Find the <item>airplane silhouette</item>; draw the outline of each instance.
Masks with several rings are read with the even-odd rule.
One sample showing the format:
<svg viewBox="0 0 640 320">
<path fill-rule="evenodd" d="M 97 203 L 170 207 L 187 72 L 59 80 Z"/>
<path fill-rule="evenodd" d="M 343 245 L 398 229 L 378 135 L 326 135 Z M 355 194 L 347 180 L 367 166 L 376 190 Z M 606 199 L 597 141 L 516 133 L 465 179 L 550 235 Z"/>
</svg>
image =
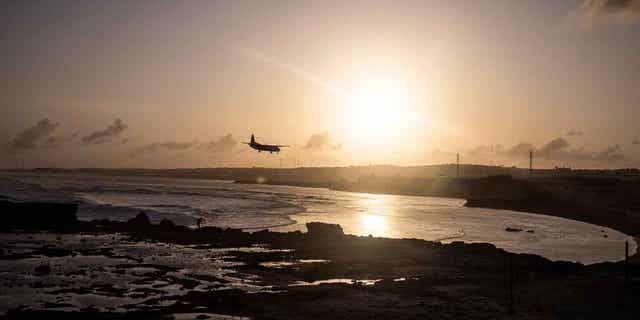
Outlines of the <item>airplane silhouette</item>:
<svg viewBox="0 0 640 320">
<path fill-rule="evenodd" d="M 280 148 L 285 147 L 290 147 L 287 145 L 273 145 L 261 144 L 256 142 L 253 134 L 252 133 L 250 142 L 240 142 L 248 145 L 252 148 L 258 151 L 258 152 L 267 151 L 271 153 L 275 152 L 278 153 L 280 152 Z"/>
</svg>

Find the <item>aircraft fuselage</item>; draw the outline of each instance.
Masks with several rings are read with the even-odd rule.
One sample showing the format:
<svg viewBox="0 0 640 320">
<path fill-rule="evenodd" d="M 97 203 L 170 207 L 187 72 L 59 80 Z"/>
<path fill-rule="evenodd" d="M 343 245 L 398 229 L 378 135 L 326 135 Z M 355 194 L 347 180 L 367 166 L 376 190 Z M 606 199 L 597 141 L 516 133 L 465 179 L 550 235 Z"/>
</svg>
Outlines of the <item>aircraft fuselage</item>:
<svg viewBox="0 0 640 320">
<path fill-rule="evenodd" d="M 281 145 L 273 145 L 263 144 L 257 143 L 253 134 L 251 136 L 250 142 L 241 142 L 248 145 L 253 149 L 258 150 L 256 151 L 261 152 L 263 151 L 272 153 L 274 152 L 278 153 L 281 151 L 280 147 L 287 147 L 289 146 Z"/>
<path fill-rule="evenodd" d="M 249 146 L 259 152 L 263 151 L 274 152 L 280 152 L 280 147 L 271 145 L 268 145 L 256 143 L 250 143 Z"/>
</svg>

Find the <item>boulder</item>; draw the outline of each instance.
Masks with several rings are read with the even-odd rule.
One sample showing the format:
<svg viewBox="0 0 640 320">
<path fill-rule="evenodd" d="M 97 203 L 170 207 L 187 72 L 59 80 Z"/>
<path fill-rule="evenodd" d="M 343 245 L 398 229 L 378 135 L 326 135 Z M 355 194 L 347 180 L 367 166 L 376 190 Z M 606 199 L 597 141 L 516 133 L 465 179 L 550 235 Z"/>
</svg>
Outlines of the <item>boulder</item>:
<svg viewBox="0 0 640 320">
<path fill-rule="evenodd" d="M 159 227 L 166 230 L 170 230 L 174 228 L 175 226 L 174 222 L 168 219 L 164 218 L 160 221 L 159 226 Z"/>
<path fill-rule="evenodd" d="M 308 231 L 308 235 L 314 237 L 326 237 L 330 238 L 337 237 L 344 237 L 344 232 L 342 228 L 339 224 L 330 224 L 315 222 L 305 223 Z"/>
<path fill-rule="evenodd" d="M 67 227 L 76 225 L 78 222 L 76 215 L 78 208 L 78 204 L 68 203 L 46 202 L 22 202 L 0 201 L 0 212 L 2 212 L 2 223 L 0 223 L 0 229 L 10 229 L 14 228 L 29 229 L 45 229 L 59 227 Z"/>
<path fill-rule="evenodd" d="M 149 219 L 147 215 L 142 211 L 137 215 L 131 219 L 126 222 L 128 226 L 138 228 L 148 228 L 151 224 Z"/>
</svg>

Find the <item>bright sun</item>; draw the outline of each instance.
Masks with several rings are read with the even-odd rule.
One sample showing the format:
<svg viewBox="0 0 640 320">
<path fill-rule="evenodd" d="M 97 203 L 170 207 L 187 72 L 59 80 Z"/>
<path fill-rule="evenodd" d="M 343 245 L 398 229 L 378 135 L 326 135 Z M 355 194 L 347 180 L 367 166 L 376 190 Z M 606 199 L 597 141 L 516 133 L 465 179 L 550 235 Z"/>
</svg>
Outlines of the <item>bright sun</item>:
<svg viewBox="0 0 640 320">
<path fill-rule="evenodd" d="M 349 111 L 348 120 L 352 136 L 361 142 L 365 141 L 373 145 L 386 144 L 397 136 L 411 119 L 408 85 L 402 78 L 388 75 L 370 76 L 360 78 L 347 94 L 347 107 Z"/>
</svg>

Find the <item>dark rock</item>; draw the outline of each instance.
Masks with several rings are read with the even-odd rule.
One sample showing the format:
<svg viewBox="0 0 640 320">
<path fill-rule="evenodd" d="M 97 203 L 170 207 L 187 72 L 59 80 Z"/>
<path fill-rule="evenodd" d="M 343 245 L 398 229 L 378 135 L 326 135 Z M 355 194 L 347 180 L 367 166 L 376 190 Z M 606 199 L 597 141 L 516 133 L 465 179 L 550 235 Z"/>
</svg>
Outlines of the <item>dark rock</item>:
<svg viewBox="0 0 640 320">
<path fill-rule="evenodd" d="M 77 254 L 72 250 L 62 248 L 58 248 L 54 247 L 45 246 L 34 250 L 34 254 L 41 255 L 48 257 L 57 257 L 70 256 L 74 256 Z"/>
<path fill-rule="evenodd" d="M 535 233 L 535 230 L 527 230 L 527 233 Z"/>
<path fill-rule="evenodd" d="M 504 231 L 511 232 L 519 232 L 523 231 L 523 229 L 515 228 L 508 227 L 504 229 L 506 230 Z"/>
<path fill-rule="evenodd" d="M 78 208 L 77 204 L 46 202 L 22 202 L 0 201 L 0 212 L 2 212 L 2 223 L 0 223 L 0 229 L 26 228 L 27 229 L 40 228 L 44 229 L 58 227 L 68 227 L 74 225 L 78 222 L 76 215 Z"/>
<path fill-rule="evenodd" d="M 174 228 L 175 226 L 174 222 L 168 219 L 165 218 L 161 220 L 159 224 L 159 227 L 163 229 L 170 230 Z"/>
<path fill-rule="evenodd" d="M 261 237 L 265 236 L 270 235 L 270 233 L 268 229 L 264 229 L 253 233 L 254 236 Z"/>
<path fill-rule="evenodd" d="M 308 231 L 308 235 L 314 237 L 343 237 L 344 233 L 342 227 L 338 224 L 330 224 L 315 222 L 311 222 L 306 224 L 307 229 Z"/>
<path fill-rule="evenodd" d="M 38 265 L 34 270 L 37 275 L 47 275 L 51 273 L 51 267 L 48 265 Z"/>
<path fill-rule="evenodd" d="M 148 217 L 145 212 L 141 212 L 135 217 L 131 219 L 126 222 L 130 227 L 139 228 L 147 228 L 151 225 L 150 221 Z"/>
</svg>

